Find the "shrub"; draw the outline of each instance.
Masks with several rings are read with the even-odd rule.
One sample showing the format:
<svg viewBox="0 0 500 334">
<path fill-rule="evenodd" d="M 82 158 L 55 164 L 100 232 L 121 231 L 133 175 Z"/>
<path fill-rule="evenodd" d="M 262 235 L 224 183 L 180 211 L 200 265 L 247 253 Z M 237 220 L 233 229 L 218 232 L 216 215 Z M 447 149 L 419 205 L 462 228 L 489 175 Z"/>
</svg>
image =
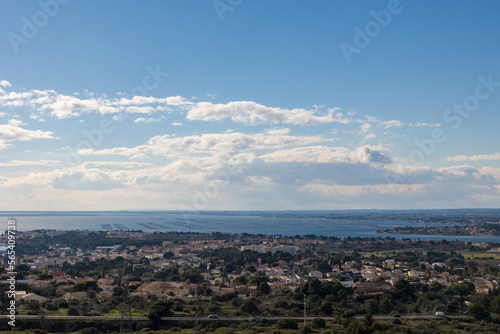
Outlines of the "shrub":
<svg viewBox="0 0 500 334">
<path fill-rule="evenodd" d="M 314 326 L 322 328 L 326 326 L 326 321 L 322 318 L 314 318 L 312 322 Z"/>
<path fill-rule="evenodd" d="M 100 332 L 94 327 L 91 327 L 83 329 L 78 333 L 83 334 L 98 334 L 102 333 Z"/>
<path fill-rule="evenodd" d="M 70 307 L 68 310 L 67 315 L 75 315 L 73 316 L 79 315 L 79 313 L 78 309 L 77 309 L 74 307 Z"/>
<path fill-rule="evenodd" d="M 277 324 L 279 329 L 298 329 L 298 325 L 296 320 L 292 319 L 280 319 Z"/>
<path fill-rule="evenodd" d="M 54 311 L 58 309 L 58 308 L 55 304 L 48 302 L 46 302 L 44 306 L 46 310 L 50 311 Z"/>
<path fill-rule="evenodd" d="M 25 332 L 28 334 L 47 334 L 48 332 L 46 330 L 40 329 L 30 329 Z"/>
</svg>

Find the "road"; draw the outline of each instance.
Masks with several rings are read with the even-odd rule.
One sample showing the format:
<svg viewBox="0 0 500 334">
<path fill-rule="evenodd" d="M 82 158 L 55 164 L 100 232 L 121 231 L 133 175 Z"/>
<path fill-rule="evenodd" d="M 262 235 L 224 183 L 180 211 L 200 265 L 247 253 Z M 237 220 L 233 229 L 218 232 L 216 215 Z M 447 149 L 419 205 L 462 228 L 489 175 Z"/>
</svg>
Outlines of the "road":
<svg viewBox="0 0 500 334">
<path fill-rule="evenodd" d="M 210 319 L 205 316 L 200 318 L 183 316 L 184 317 L 163 317 L 162 320 L 181 320 L 188 321 L 203 320 L 214 321 L 218 320 L 233 321 L 249 321 L 266 319 L 271 320 L 293 319 L 303 321 L 305 317 L 288 317 L 284 316 L 272 317 L 255 317 L 251 316 L 245 317 L 226 317 L 220 316 L 215 319 Z M 47 315 L 43 316 L 35 315 L 16 315 L 16 319 L 41 319 L 41 318 L 49 320 L 106 320 L 121 320 L 122 316 L 75 316 L 53 315 Z M 406 315 L 400 317 L 403 319 L 422 319 L 441 318 L 434 315 L 427 315 L 416 314 L 412 315 Z M 373 319 L 393 319 L 393 316 L 389 315 L 374 315 Z M 149 319 L 144 316 L 133 316 L 130 318 L 134 321 L 145 321 Z M 307 317 L 306 320 L 310 321 L 316 318 L 321 318 L 325 320 L 331 320 L 336 319 L 333 317 Z M 445 315 L 448 317 L 462 317 L 462 315 Z M 353 318 L 361 319 L 364 317 L 362 316 L 356 316 Z M 1 315 L 0 318 L 9 318 L 5 315 Z M 123 319 L 128 320 L 129 316 L 124 316 Z"/>
</svg>

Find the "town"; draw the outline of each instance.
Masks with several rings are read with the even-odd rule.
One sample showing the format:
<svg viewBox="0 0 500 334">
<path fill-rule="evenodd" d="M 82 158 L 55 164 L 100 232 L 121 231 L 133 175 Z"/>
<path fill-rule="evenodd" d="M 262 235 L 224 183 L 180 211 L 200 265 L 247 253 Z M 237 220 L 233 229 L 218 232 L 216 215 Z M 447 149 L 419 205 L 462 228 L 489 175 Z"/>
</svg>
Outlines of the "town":
<svg viewBox="0 0 500 334">
<path fill-rule="evenodd" d="M 442 315 L 459 316 L 456 326 L 464 329 L 482 325 L 483 332 L 499 330 L 496 313 L 500 313 L 500 292 L 497 279 L 500 268 L 500 244 L 482 242 L 450 241 L 430 241 L 390 238 L 343 238 L 310 235 L 294 236 L 214 233 L 119 231 L 70 231 L 38 230 L 18 233 L 15 299 L 19 315 L 60 315 L 80 317 L 107 316 L 128 317 L 137 316 L 148 317 L 149 322 L 134 324 L 135 328 L 162 328 L 170 324 L 161 321 L 162 317 L 193 317 L 197 319 L 251 316 L 260 319 L 286 317 L 271 325 L 281 329 L 299 329 L 297 317 L 313 317 L 310 330 L 330 328 L 349 333 L 356 328 L 364 328 L 366 333 L 410 326 L 438 326 L 437 321 L 419 324 L 417 320 L 406 322 L 405 315 Z M 3 270 L 1 303 L 9 303 L 6 295 L 10 276 Z M 188 328 L 210 326 L 197 320 L 195 324 L 183 324 Z M 377 316 L 394 316 L 394 320 L 388 321 Z"/>
</svg>

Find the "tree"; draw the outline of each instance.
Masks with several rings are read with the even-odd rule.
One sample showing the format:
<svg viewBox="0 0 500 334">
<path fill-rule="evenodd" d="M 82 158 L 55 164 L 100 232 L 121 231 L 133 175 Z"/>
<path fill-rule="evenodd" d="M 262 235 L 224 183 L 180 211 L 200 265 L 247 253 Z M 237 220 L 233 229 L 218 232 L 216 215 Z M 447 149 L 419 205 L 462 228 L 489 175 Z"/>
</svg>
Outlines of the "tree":
<svg viewBox="0 0 500 334">
<path fill-rule="evenodd" d="M 315 265 L 315 269 L 318 271 L 323 272 L 321 273 L 326 273 L 331 271 L 331 268 L 327 261 L 323 261 L 321 262 L 320 262 Z"/>
<path fill-rule="evenodd" d="M 173 252 L 169 251 L 168 251 L 164 253 L 163 256 L 164 259 L 170 259 L 174 257 L 176 255 Z"/>
<path fill-rule="evenodd" d="M 469 313 L 477 320 L 487 320 L 491 319 L 491 315 L 483 304 L 473 304 L 469 306 Z"/>
<path fill-rule="evenodd" d="M 371 313 L 369 312 L 367 312 L 364 317 L 363 321 L 366 326 L 371 327 L 373 325 L 374 321 L 374 319 Z"/>
<path fill-rule="evenodd" d="M 415 295 L 414 296 L 415 290 L 415 289 L 413 285 L 408 281 L 404 279 L 401 279 L 394 284 L 394 288 L 393 293 L 396 298 L 403 298 L 407 297 L 410 299 L 414 299 Z"/>
<path fill-rule="evenodd" d="M 172 311 L 173 301 L 169 299 L 160 299 L 162 300 L 158 300 L 151 305 L 147 316 L 150 321 L 156 326 L 158 325 L 161 320 L 161 317 L 167 317 L 172 315 L 173 313 Z"/>
<path fill-rule="evenodd" d="M 265 282 L 261 282 L 258 286 L 258 291 L 260 291 L 264 294 L 269 294 L 271 291 L 271 289 L 269 285 Z"/>
<path fill-rule="evenodd" d="M 253 286 L 257 286 L 257 287 L 263 282 L 267 282 L 270 280 L 265 276 L 251 276 L 248 280 L 248 285 Z"/>
<path fill-rule="evenodd" d="M 113 296 L 121 296 L 125 294 L 125 289 L 122 287 L 118 286 L 113 288 Z"/>
<path fill-rule="evenodd" d="M 236 285 L 246 285 L 248 281 L 246 277 L 244 276 L 239 276 L 237 277 L 233 280 L 233 283 Z"/>
<path fill-rule="evenodd" d="M 391 312 L 391 311 L 393 307 L 393 303 L 392 299 L 389 294 L 388 296 L 386 293 L 381 299 L 379 305 L 379 312 L 383 314 L 387 314 L 387 313 Z"/>
<path fill-rule="evenodd" d="M 373 299 L 369 299 L 366 303 L 366 309 L 367 313 L 374 314 L 378 314 L 379 312 L 379 306 L 377 300 Z"/>
<path fill-rule="evenodd" d="M 490 304 L 491 310 L 496 313 L 500 313 L 500 295 L 499 295 L 495 297 L 494 297 Z"/>
<path fill-rule="evenodd" d="M 250 273 L 254 273 L 258 270 L 257 269 L 255 266 L 251 265 L 246 268 Z"/>
<path fill-rule="evenodd" d="M 322 303 L 320 307 L 320 311 L 325 315 L 329 316 L 332 314 L 333 310 L 333 303 L 329 301 L 326 301 Z"/>
<path fill-rule="evenodd" d="M 69 309 L 68 307 L 67 315 L 75 316 L 80 314 L 79 313 L 78 309 L 77 309 L 74 307 L 70 307 Z"/>
<path fill-rule="evenodd" d="M 28 304 L 28 308 L 33 311 L 39 310 L 40 309 L 40 305 L 39 301 L 35 300 L 30 300 Z"/>
<path fill-rule="evenodd" d="M 253 313 L 257 313 L 259 310 L 256 304 L 250 300 L 246 300 L 240 307 L 240 312 L 249 314 Z"/>
<path fill-rule="evenodd" d="M 96 291 L 92 290 L 88 290 L 90 291 L 87 291 L 87 297 L 90 299 L 96 299 L 97 295 Z"/>
<path fill-rule="evenodd" d="M 24 264 L 21 264 L 16 266 L 16 272 L 28 272 L 30 271 L 30 267 L 28 265 Z"/>
<path fill-rule="evenodd" d="M 49 280 L 53 279 L 53 276 L 46 273 L 43 273 L 38 276 L 38 280 Z"/>
<path fill-rule="evenodd" d="M 235 269 L 236 270 L 237 267 L 234 263 L 230 262 L 226 264 L 225 265 L 223 269 L 224 272 L 230 274 L 228 273 L 232 273 Z"/>
</svg>

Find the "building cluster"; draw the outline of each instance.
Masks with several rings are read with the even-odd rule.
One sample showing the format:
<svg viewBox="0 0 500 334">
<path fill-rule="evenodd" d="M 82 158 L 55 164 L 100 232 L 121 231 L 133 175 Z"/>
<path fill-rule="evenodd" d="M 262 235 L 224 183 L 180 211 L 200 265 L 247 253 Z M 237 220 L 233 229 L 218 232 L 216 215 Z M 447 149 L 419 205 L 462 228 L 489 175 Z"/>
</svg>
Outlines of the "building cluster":
<svg viewBox="0 0 500 334">
<path fill-rule="evenodd" d="M 302 248 L 322 241 L 313 241 L 301 239 L 281 239 L 277 237 L 264 238 L 260 243 L 251 244 L 236 237 L 232 239 L 188 239 L 181 242 L 166 241 L 161 245 L 145 245 L 141 247 L 116 245 L 110 246 L 99 246 L 91 251 L 53 245 L 50 250 L 41 254 L 20 258 L 19 262 L 27 265 L 37 272 L 50 275 L 51 279 L 40 279 L 40 275 L 30 275 L 24 278 L 23 282 L 29 283 L 38 288 L 44 288 L 56 282 L 56 296 L 68 299 L 88 298 L 88 291 L 74 291 L 75 284 L 95 282 L 99 288 L 96 297 L 101 298 L 109 297 L 113 294 L 119 283 L 123 285 L 124 278 L 120 269 L 114 268 L 101 277 L 77 277 L 69 275 L 61 270 L 63 263 L 74 265 L 78 262 L 97 261 L 101 259 L 113 260 L 119 257 L 132 263 L 134 268 L 147 266 L 148 270 L 137 280 L 126 282 L 127 286 L 134 287 L 130 294 L 136 296 L 173 296 L 186 299 L 195 298 L 199 284 L 187 282 L 160 282 L 153 278 L 155 273 L 175 266 L 181 273 L 191 268 L 206 268 L 202 274 L 205 283 L 211 290 L 214 295 L 229 293 L 236 293 L 242 296 L 251 296 L 257 294 L 257 287 L 244 284 L 236 284 L 238 277 L 267 276 L 272 292 L 295 289 L 304 281 L 311 278 L 338 282 L 347 287 L 357 288 L 356 292 L 373 293 L 387 290 L 399 280 L 404 278 L 414 282 L 429 284 L 436 282 L 446 286 L 461 282 L 461 277 L 449 273 L 447 263 L 439 262 L 418 262 L 418 269 L 410 268 L 409 263 L 386 259 L 382 261 L 367 259 L 350 260 L 334 264 L 330 262 L 330 271 L 319 271 L 305 258 L 287 261 L 280 260 L 276 263 L 262 263 L 260 257 L 256 262 L 246 264 L 236 272 L 228 274 L 224 272 L 224 263 L 213 264 L 199 256 L 201 252 L 230 247 L 244 251 L 248 250 L 260 253 L 275 253 L 279 251 L 293 255 Z M 499 282 L 481 277 L 476 277 L 471 280 L 478 292 L 486 292 L 496 286 Z M 29 294 L 24 291 L 17 291 L 18 299 L 43 301 L 47 298 L 36 294 Z M 174 256 L 164 257 L 166 252 L 172 253 Z M 138 259 L 147 259 L 147 261 L 138 261 Z M 2 280 L 8 278 L 3 274 Z M 142 238 L 139 233 L 136 238 Z M 129 232 L 126 237 L 131 237 Z"/>
</svg>

